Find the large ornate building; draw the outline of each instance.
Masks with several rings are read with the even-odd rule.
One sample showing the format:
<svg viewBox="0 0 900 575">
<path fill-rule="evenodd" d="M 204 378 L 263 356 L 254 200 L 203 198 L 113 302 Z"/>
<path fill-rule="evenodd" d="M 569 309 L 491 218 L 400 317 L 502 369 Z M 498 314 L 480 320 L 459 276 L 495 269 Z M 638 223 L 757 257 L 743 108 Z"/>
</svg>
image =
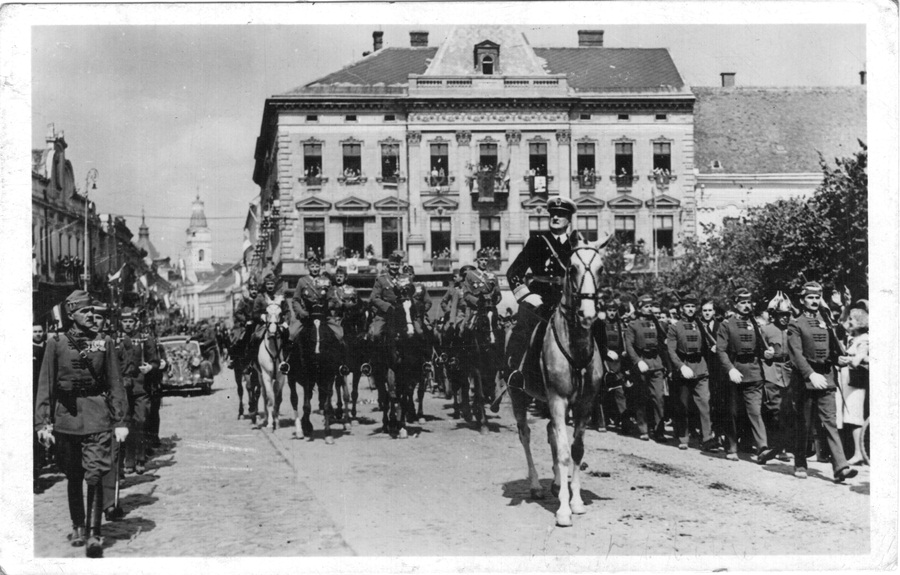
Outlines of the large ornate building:
<svg viewBox="0 0 900 575">
<path fill-rule="evenodd" d="M 435 273 L 472 261 L 478 248 L 493 248 L 502 271 L 520 251 L 531 233 L 547 228 L 546 198 L 558 195 L 572 198 L 580 208 L 572 224 L 590 239 L 613 232 L 630 242 L 644 240 L 649 251 L 672 252 L 680 234 L 696 233 L 693 113 L 694 95 L 682 79 L 666 49 L 604 48 L 602 30 L 580 30 L 571 47 L 532 47 L 520 30 L 499 26 L 470 26 L 455 28 L 437 48 L 428 45 L 428 32 L 411 32 L 409 47 L 382 47 L 382 33 L 374 32 L 374 52 L 336 72 L 266 100 L 256 151 L 254 180 L 260 187 L 261 211 L 278 215 L 261 251 L 288 278 L 303 273 L 307 254 L 386 257 L 394 248 L 404 249 L 418 272 Z"/>
</svg>

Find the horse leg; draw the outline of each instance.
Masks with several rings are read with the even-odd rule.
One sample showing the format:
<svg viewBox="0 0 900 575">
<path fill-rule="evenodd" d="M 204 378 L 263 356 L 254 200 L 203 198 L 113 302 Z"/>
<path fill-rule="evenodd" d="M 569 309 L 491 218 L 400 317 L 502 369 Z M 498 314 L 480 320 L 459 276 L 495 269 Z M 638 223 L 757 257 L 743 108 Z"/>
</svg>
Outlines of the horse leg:
<svg viewBox="0 0 900 575">
<path fill-rule="evenodd" d="M 482 378 L 481 371 L 475 371 L 472 378 L 473 382 L 475 418 L 476 423 L 479 433 L 484 434 L 487 432 L 486 421 L 486 417 L 484 407 L 483 383 Z"/>
<path fill-rule="evenodd" d="M 303 383 L 304 398 L 303 409 L 303 414 L 301 420 L 301 428 L 300 437 L 304 438 L 308 441 L 312 441 L 313 439 L 312 435 L 313 427 L 310 420 L 311 411 L 311 403 L 312 399 L 314 382 L 310 379 L 313 374 L 306 374 L 307 379 Z"/>
<path fill-rule="evenodd" d="M 423 372 L 421 375 L 421 380 L 418 386 L 418 394 L 417 392 L 418 405 L 416 415 L 416 419 L 424 419 L 423 405 L 426 388 L 428 387 L 428 383 L 429 379 L 427 374 Z"/>
<path fill-rule="evenodd" d="M 293 410 L 295 427 L 294 434 L 294 438 L 303 438 L 303 432 L 300 423 L 300 419 L 298 407 L 299 407 L 299 396 L 297 392 L 297 382 L 292 372 L 287 379 L 290 397 L 290 402 Z"/>
<path fill-rule="evenodd" d="M 472 422 L 472 417 L 471 408 L 469 395 L 469 391 L 472 385 L 473 376 L 471 371 L 467 368 L 464 376 L 460 381 L 461 384 L 460 389 L 460 401 L 463 413 L 463 417 L 466 422 Z"/>
<path fill-rule="evenodd" d="M 359 393 L 359 384 L 361 377 L 361 372 L 357 371 L 353 371 L 350 376 L 352 379 L 352 385 L 350 399 L 350 406 L 351 424 L 357 420 L 357 404 Z"/>
<path fill-rule="evenodd" d="M 574 410 L 574 428 L 573 441 L 571 449 L 572 468 L 571 491 L 571 500 L 570 505 L 572 513 L 577 515 L 587 513 L 581 495 L 581 475 L 580 468 L 584 453 L 584 446 L 583 439 L 587 422 L 590 415 L 590 404 L 588 404 L 588 410 L 583 409 L 577 405 Z"/>
<path fill-rule="evenodd" d="M 272 428 L 273 432 L 278 428 L 280 416 L 280 408 L 283 398 L 283 391 L 286 375 L 277 370 L 273 374 L 274 396 L 274 402 Z"/>
<path fill-rule="evenodd" d="M 325 443 L 329 445 L 334 445 L 334 439 L 331 433 L 331 424 L 334 414 L 332 404 L 332 391 L 334 388 L 335 378 L 335 374 L 330 373 L 326 370 L 322 370 L 326 372 L 321 374 L 319 391 L 320 397 L 324 397 L 323 407 L 323 411 L 325 435 Z"/>
<path fill-rule="evenodd" d="M 530 494 L 533 499 L 543 499 L 544 495 L 541 487 L 530 447 L 530 429 L 527 422 L 527 407 L 529 402 L 527 394 L 517 389 L 511 389 L 509 393 L 517 426 L 518 435 L 524 449 L 525 453 L 528 470 L 528 481 L 530 485 Z"/>
<path fill-rule="evenodd" d="M 548 431 L 552 428 L 553 443 L 551 445 L 553 453 L 555 481 L 559 481 L 559 496 L 560 506 L 556 513 L 556 522 L 559 527 L 572 526 L 572 511 L 569 500 L 570 492 L 568 481 L 569 471 L 572 459 L 566 428 L 566 417 L 568 409 L 567 400 L 548 390 L 548 405 L 550 413 L 550 421 L 548 425 Z"/>
<path fill-rule="evenodd" d="M 234 372 L 239 402 L 239 409 L 237 418 L 240 420 L 244 413 L 243 399 L 244 389 L 242 375 L 243 367 L 233 362 L 234 367 L 233 372 Z M 248 402 L 249 400 L 249 388 L 248 390 Z"/>
</svg>

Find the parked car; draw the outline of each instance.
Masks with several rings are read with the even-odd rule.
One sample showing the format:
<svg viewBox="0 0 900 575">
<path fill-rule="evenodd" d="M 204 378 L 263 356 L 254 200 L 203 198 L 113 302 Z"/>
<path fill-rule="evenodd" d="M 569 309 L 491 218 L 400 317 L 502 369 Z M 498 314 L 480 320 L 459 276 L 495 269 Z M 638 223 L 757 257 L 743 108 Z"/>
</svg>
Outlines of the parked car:
<svg viewBox="0 0 900 575">
<path fill-rule="evenodd" d="M 161 337 L 159 343 L 165 350 L 168 365 L 162 379 L 162 390 L 200 389 L 204 393 L 209 393 L 213 382 L 213 366 L 211 362 L 203 357 L 199 343 L 183 335 Z"/>
</svg>

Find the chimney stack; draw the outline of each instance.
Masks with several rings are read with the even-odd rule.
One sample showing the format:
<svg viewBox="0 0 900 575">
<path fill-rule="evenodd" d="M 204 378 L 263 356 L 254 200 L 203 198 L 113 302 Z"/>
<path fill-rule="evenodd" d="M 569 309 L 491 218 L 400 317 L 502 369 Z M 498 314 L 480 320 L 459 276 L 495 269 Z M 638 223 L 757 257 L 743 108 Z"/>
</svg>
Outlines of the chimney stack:
<svg viewBox="0 0 900 575">
<path fill-rule="evenodd" d="M 604 30 L 578 30 L 578 43 L 579 47 L 603 47 L 603 40 Z"/>
<path fill-rule="evenodd" d="M 383 39 L 384 31 L 376 31 L 372 33 L 373 39 L 373 51 L 377 51 L 381 49 L 383 45 Z"/>
<path fill-rule="evenodd" d="M 426 31 L 410 31 L 410 47 L 428 47 L 428 37 L 429 33 Z"/>
<path fill-rule="evenodd" d="M 864 70 L 859 72 L 860 80 L 860 84 L 862 85 L 866 85 L 867 79 L 867 72 Z"/>
<path fill-rule="evenodd" d="M 736 73 L 731 73 L 721 73 L 720 75 L 721 77 L 722 87 L 735 87 L 735 79 Z"/>
</svg>

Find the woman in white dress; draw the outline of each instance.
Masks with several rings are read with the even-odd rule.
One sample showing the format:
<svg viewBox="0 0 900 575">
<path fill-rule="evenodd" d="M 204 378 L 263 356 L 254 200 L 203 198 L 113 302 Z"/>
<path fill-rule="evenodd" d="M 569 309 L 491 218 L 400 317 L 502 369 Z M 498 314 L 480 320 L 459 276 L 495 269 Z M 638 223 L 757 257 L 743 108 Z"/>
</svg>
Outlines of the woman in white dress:
<svg viewBox="0 0 900 575">
<path fill-rule="evenodd" d="M 847 463 L 857 465 L 863 462 L 861 450 L 861 427 L 865 420 L 865 405 L 869 376 L 869 351 L 868 312 L 864 309 L 852 308 L 844 325 L 850 336 L 846 354 L 839 358 L 840 372 L 840 381 L 842 393 L 837 395 L 838 427 L 848 427 L 851 431 L 854 443 L 854 453 Z"/>
</svg>

